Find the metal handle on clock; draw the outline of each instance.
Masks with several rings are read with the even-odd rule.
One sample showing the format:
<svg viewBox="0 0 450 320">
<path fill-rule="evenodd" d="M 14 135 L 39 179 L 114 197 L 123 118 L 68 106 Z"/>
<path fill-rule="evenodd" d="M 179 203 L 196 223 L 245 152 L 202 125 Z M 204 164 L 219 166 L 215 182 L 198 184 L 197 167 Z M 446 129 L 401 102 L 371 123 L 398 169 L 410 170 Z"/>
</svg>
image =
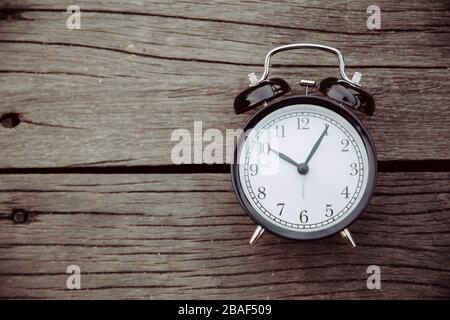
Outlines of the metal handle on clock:
<svg viewBox="0 0 450 320">
<path fill-rule="evenodd" d="M 356 87 L 360 87 L 361 85 L 359 82 L 362 76 L 360 72 L 355 72 L 352 79 L 348 77 L 345 71 L 345 63 L 344 58 L 340 51 L 335 48 L 323 45 L 316 44 L 302 43 L 297 44 L 292 44 L 280 46 L 273 49 L 266 55 L 264 69 L 264 73 L 259 80 L 254 72 L 248 75 L 251 83 L 250 86 L 255 86 L 267 79 L 269 75 L 270 71 L 270 61 L 272 57 L 277 53 L 290 50 L 299 49 L 316 49 L 328 52 L 335 54 L 338 58 L 339 62 L 339 70 L 341 78 L 347 82 L 351 85 Z"/>
</svg>

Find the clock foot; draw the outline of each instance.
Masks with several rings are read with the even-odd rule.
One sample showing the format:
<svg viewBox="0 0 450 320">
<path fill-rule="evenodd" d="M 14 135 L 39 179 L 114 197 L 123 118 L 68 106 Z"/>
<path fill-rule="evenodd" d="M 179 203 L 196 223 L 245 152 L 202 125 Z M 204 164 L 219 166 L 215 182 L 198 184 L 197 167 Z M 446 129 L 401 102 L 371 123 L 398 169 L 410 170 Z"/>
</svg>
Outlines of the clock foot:
<svg viewBox="0 0 450 320">
<path fill-rule="evenodd" d="M 345 229 L 340 232 L 341 235 L 349 245 L 353 248 L 357 247 L 356 246 L 356 243 L 353 238 L 350 232 L 346 227 Z"/>
<path fill-rule="evenodd" d="M 265 230 L 264 228 L 258 225 L 253 234 L 249 242 L 249 244 L 254 245 L 264 232 Z"/>
</svg>

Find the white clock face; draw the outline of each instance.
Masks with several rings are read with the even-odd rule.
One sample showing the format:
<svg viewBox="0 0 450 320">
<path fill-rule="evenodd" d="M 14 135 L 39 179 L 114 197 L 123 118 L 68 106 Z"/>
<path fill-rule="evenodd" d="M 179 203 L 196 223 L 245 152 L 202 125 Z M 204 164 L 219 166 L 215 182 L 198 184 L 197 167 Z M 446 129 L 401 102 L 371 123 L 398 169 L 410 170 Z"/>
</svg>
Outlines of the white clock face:
<svg viewBox="0 0 450 320">
<path fill-rule="evenodd" d="M 269 114 L 257 123 L 245 140 L 238 157 L 241 189 L 254 210 L 269 223 L 297 232 L 305 233 L 327 229 L 337 224 L 350 214 L 360 202 L 368 184 L 369 170 L 368 154 L 362 139 L 354 127 L 344 118 L 331 110 L 319 106 L 307 104 L 296 104 L 279 109 Z"/>
</svg>

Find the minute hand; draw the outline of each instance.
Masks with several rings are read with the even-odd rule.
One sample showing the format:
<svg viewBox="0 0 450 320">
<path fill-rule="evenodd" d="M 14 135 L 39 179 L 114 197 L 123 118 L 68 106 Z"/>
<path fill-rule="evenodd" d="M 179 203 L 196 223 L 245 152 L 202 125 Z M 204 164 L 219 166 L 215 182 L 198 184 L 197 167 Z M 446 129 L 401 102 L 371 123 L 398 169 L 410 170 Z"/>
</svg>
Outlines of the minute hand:
<svg viewBox="0 0 450 320">
<path fill-rule="evenodd" d="M 329 125 L 327 124 L 325 124 L 325 129 L 321 135 L 316 142 L 308 156 L 304 163 L 307 164 L 308 164 L 314 154 L 321 143 L 324 137 L 327 133 L 327 132 Z"/>
</svg>

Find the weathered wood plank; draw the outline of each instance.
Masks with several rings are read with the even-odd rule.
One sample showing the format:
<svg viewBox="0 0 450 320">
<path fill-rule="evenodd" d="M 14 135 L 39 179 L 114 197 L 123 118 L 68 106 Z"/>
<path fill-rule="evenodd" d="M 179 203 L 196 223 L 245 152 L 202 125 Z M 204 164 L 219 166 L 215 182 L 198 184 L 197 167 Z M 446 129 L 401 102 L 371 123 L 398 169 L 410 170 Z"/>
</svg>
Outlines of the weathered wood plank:
<svg viewBox="0 0 450 320">
<path fill-rule="evenodd" d="M 450 273 L 448 269 L 450 246 L 450 173 L 390 173 L 381 175 L 375 197 L 367 211 L 351 228 L 360 245 L 351 251 L 338 236 L 315 242 L 294 242 L 266 234 L 254 248 L 246 245 L 253 226 L 237 203 L 231 190 L 228 176 L 220 174 L 174 175 L 7 175 L 1 176 L 0 210 L 0 296 L 4 298 L 18 297 L 37 298 L 257 298 L 448 298 L 450 294 Z M 67 265 L 78 264 L 82 271 L 82 291 L 68 291 L 65 286 Z M 380 265 L 382 274 L 382 289 L 373 291 L 366 289 L 366 268 L 371 264 Z M 24 208 L 31 213 L 27 224 L 14 224 L 10 218 L 11 209 Z"/>
<path fill-rule="evenodd" d="M 143 56 L 183 60 L 243 65 L 261 65 L 264 55 L 272 48 L 283 43 L 307 42 L 324 43 L 338 47 L 346 53 L 347 62 L 351 65 L 370 66 L 433 67 L 448 67 L 450 29 L 448 25 L 442 24 L 439 30 L 434 30 L 432 26 L 423 30 L 412 30 L 403 32 L 387 31 L 372 32 L 368 30 L 364 21 L 358 28 L 359 33 L 339 33 L 321 18 L 323 25 L 318 25 L 319 30 L 280 29 L 276 27 L 248 26 L 218 21 L 197 21 L 168 17 L 88 12 L 82 14 L 82 30 L 69 30 L 66 26 L 67 15 L 60 11 L 54 12 L 27 11 L 20 14 L 20 18 L 4 19 L 1 24 L 2 42 L 60 43 L 70 46 L 85 46 Z M 304 51 L 293 53 L 286 53 L 281 60 L 286 64 L 305 64 L 336 65 L 330 54 Z M 436 11 L 439 21 L 450 17 L 450 11 Z M 430 16 L 425 12 L 421 12 L 429 23 Z M 400 20 L 411 20 L 407 13 Z M 332 29 L 331 33 L 321 31 Z M 424 20 L 417 19 L 418 25 Z"/>
<path fill-rule="evenodd" d="M 204 2 L 200 0 L 186 1 L 168 0 L 164 1 L 150 0 L 133 0 L 125 2 L 106 2 L 98 0 L 76 1 L 83 11 L 105 12 L 127 14 L 172 17 L 184 19 L 228 22 L 246 25 L 256 25 L 262 27 L 274 26 L 282 28 L 328 32 L 354 32 L 359 33 L 366 25 L 367 7 L 374 4 L 371 0 L 356 1 L 342 0 L 330 2 L 324 0 L 308 1 L 304 0 L 270 1 L 261 0 L 257 1 L 233 0 L 221 1 L 217 0 Z M 381 0 L 376 3 L 381 9 L 383 30 L 391 31 L 396 30 L 440 30 L 448 21 L 449 9 L 446 1 L 428 1 L 420 0 L 397 3 L 387 0 Z M 11 2 L 6 2 L 4 6 L 10 8 L 65 11 L 68 6 L 74 4 L 69 0 L 22 0 Z"/>
<path fill-rule="evenodd" d="M 203 120 L 203 128 L 236 129 L 241 127 L 249 115 L 234 116 L 232 109 L 233 97 L 244 85 L 245 72 L 242 67 L 217 65 L 213 75 L 209 64 L 178 62 L 158 62 L 140 57 L 123 58 L 123 54 L 106 52 L 99 60 L 95 49 L 71 49 L 71 56 L 65 56 L 66 48 L 34 45 L 13 45 L 6 44 L 0 50 L 9 50 L 5 58 L 8 70 L 0 74 L 0 96 L 4 97 L 0 108 L 2 112 L 20 112 L 23 122 L 14 129 L 0 128 L 3 138 L 0 142 L 0 162 L 2 167 L 54 167 L 100 164 L 105 165 L 123 164 L 128 165 L 171 164 L 170 152 L 173 145 L 170 141 L 172 131 L 177 128 L 186 128 L 192 131 L 194 121 Z M 379 105 L 375 116 L 364 120 L 373 136 L 378 150 L 380 160 L 394 160 L 449 159 L 448 139 L 450 135 L 450 89 L 445 84 L 449 72 L 445 70 L 428 70 L 424 78 L 416 78 L 418 70 L 359 68 L 367 75 L 366 80 Z M 317 76 L 317 70 L 309 68 L 300 70 L 282 70 L 282 74 L 286 76 L 294 83 L 303 75 Z M 70 64 L 70 58 L 88 57 L 83 64 Z M 13 52 L 23 50 L 21 60 L 13 59 Z M 334 69 L 320 69 L 321 76 L 332 73 Z M 38 56 L 42 64 L 34 67 L 33 62 Z M 142 63 L 150 66 L 147 70 L 143 70 Z"/>
<path fill-rule="evenodd" d="M 239 128 L 249 115 L 234 116 L 231 108 L 234 96 L 245 86 L 245 74 L 253 70 L 260 71 L 262 58 L 270 47 L 286 42 L 297 41 L 298 32 L 294 30 L 289 37 L 280 37 L 265 43 L 266 33 L 260 44 L 240 42 L 236 36 L 257 39 L 259 27 L 247 28 L 214 21 L 187 21 L 164 17 L 152 17 L 97 13 L 88 13 L 84 19 L 86 24 L 91 26 L 85 30 L 69 31 L 55 18 L 56 12 L 24 12 L 22 20 L 5 20 L 0 23 L 2 37 L 0 75 L 1 112 L 19 112 L 24 120 L 15 130 L 0 128 L 1 136 L 0 167 L 49 167 L 124 164 L 129 165 L 170 164 L 170 135 L 174 128 L 192 128 L 194 120 L 203 120 L 205 128 Z M 368 90 L 374 93 L 378 106 L 376 115 L 365 121 L 375 139 L 381 160 L 393 160 L 450 159 L 447 139 L 450 135 L 449 114 L 450 101 L 449 88 L 445 85 L 448 75 L 446 59 L 449 47 L 445 35 L 431 37 L 418 34 L 411 36 L 387 31 L 375 52 L 369 43 L 356 44 L 349 38 L 336 41 L 336 35 L 317 33 L 317 38 L 343 49 L 354 65 L 366 75 L 364 82 Z M 336 68 L 310 68 L 298 69 L 286 66 L 274 69 L 277 75 L 285 76 L 295 84 L 302 77 L 320 78 L 336 73 Z M 439 47 L 425 49 L 421 39 L 431 39 L 440 43 Z M 325 55 L 318 55 L 313 64 L 333 64 L 324 60 Z M 221 33 L 230 31 L 235 37 L 223 42 Z M 298 63 L 298 55 L 286 55 L 287 62 Z M 176 32 L 188 28 L 189 23 L 193 34 Z M 403 61 L 413 62 L 410 68 L 402 65 Z M 398 49 L 408 56 L 393 54 Z M 205 38 L 205 31 L 215 36 Z M 396 47 L 383 47 L 383 42 Z M 419 57 L 416 64 L 412 55 Z"/>
</svg>

